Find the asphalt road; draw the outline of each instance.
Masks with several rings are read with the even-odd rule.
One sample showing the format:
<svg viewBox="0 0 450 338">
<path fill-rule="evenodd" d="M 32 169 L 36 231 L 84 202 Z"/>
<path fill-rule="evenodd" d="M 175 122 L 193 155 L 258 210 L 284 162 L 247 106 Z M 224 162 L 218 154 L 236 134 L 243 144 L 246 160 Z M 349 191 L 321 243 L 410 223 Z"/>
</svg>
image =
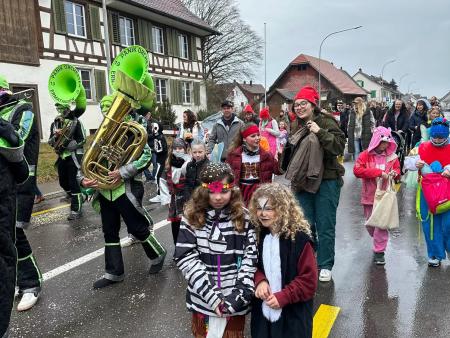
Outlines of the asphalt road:
<svg viewBox="0 0 450 338">
<path fill-rule="evenodd" d="M 392 234 L 386 254 L 386 266 L 376 266 L 372 263 L 371 240 L 363 225 L 363 211 L 359 203 L 360 182 L 352 176 L 350 163 L 346 163 L 347 172 L 338 211 L 336 250 L 336 262 L 333 271 L 333 281 L 329 283 L 320 283 L 315 300 L 315 310 L 324 303 L 341 309 L 336 320 L 327 322 L 326 316 L 314 324 L 319 326 L 332 325 L 330 337 L 448 337 L 450 330 L 450 283 L 449 279 L 450 265 L 447 261 L 438 269 L 428 268 L 423 238 L 420 233 L 414 211 L 415 193 L 402 187 L 399 197 L 401 228 Z M 123 249 L 126 277 L 124 282 L 102 290 L 92 290 L 92 283 L 103 274 L 104 263 L 102 255 L 45 281 L 39 302 L 32 310 L 22 313 L 12 312 L 11 337 L 190 337 L 190 316 L 185 307 L 185 281 L 171 259 L 173 248 L 170 225 L 165 225 L 156 230 L 156 235 L 169 251 L 163 270 L 157 275 L 148 275 L 149 262 L 139 244 Z M 67 207 L 51 210 L 35 217 L 28 235 L 42 272 L 46 273 L 104 247 L 99 216 L 86 204 L 83 219 L 72 223 L 66 221 Z M 156 223 L 167 217 L 167 208 L 150 205 L 150 211 Z M 35 211 L 46 210 L 67 204 L 56 199 L 41 203 Z M 154 192 L 154 188 L 149 186 L 148 196 Z M 120 235 L 127 236 L 124 226 Z"/>
</svg>

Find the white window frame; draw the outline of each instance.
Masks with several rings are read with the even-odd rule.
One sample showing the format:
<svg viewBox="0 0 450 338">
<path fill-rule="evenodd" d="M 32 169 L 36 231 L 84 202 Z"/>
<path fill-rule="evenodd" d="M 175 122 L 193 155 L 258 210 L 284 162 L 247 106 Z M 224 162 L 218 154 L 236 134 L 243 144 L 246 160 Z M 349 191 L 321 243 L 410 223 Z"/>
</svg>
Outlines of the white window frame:
<svg viewBox="0 0 450 338">
<path fill-rule="evenodd" d="M 155 26 L 154 27 L 153 25 L 151 35 L 152 33 L 153 52 L 156 53 L 160 54 L 164 54 L 164 32 L 163 28 Z M 159 42 L 158 40 L 159 37 Z"/>
<path fill-rule="evenodd" d="M 68 35 L 83 38 L 87 38 L 86 15 L 84 5 L 71 1 L 66 0 L 64 3 L 64 12 L 66 20 L 67 32 Z M 84 34 L 79 34 L 77 27 L 76 20 L 75 9 L 77 6 L 82 8 L 82 18 L 83 22 Z M 72 7 L 72 17 L 74 25 L 75 33 L 71 33 L 67 30 L 69 26 L 67 20 L 67 15 L 70 14 L 66 12 L 65 7 L 66 4 L 70 4 Z"/>
<path fill-rule="evenodd" d="M 94 73 L 92 68 L 83 68 L 77 67 L 77 69 L 79 73 L 81 79 L 83 80 L 82 76 L 82 72 L 87 72 L 89 73 L 90 91 L 91 98 L 89 100 L 86 95 L 86 101 L 89 102 L 94 102 L 96 97 L 95 86 L 95 81 L 93 73 Z"/>
<path fill-rule="evenodd" d="M 182 99 L 183 104 L 187 105 L 191 105 L 193 102 L 193 83 L 188 81 L 181 81 Z M 187 94 L 189 91 L 189 102 L 187 99 L 188 95 Z"/>
<path fill-rule="evenodd" d="M 178 35 L 179 49 L 180 53 L 180 57 L 184 59 L 189 59 L 189 43 L 188 36 L 184 34 L 180 34 Z"/>
<path fill-rule="evenodd" d="M 120 42 L 121 46 L 127 47 L 135 44 L 136 37 L 134 23 L 133 19 L 123 16 L 119 16 L 119 34 Z M 127 30 L 126 23 L 130 21 L 131 25 L 132 37 L 127 35 Z M 122 41 L 122 37 L 121 30 L 122 23 L 123 23 L 125 32 L 125 41 Z"/>
<path fill-rule="evenodd" d="M 155 87 L 156 101 L 157 103 L 161 103 L 165 100 L 167 100 L 169 96 L 169 91 L 168 93 L 169 88 L 168 83 L 169 83 L 168 79 L 160 78 L 155 78 Z M 162 81 L 164 81 L 165 87 L 165 96 L 164 98 L 162 97 L 163 95 L 161 88 L 162 88 L 160 84 L 161 84 Z"/>
</svg>

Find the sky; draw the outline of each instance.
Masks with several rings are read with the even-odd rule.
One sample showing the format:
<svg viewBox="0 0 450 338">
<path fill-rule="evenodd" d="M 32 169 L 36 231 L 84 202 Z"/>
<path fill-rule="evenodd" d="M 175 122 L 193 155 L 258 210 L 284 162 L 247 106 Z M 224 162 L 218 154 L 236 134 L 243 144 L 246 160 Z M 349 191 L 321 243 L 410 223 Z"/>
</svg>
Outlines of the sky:
<svg viewBox="0 0 450 338">
<path fill-rule="evenodd" d="M 383 65 L 390 60 L 397 60 L 385 66 L 383 78 L 389 81 L 394 78 L 403 93 L 409 90 L 429 97 L 435 95 L 440 98 L 450 91 L 450 0 L 444 0 L 310 0 L 236 0 L 242 19 L 263 38 L 264 34 L 264 22 L 267 22 L 267 87 L 269 87 L 293 59 L 301 53 L 318 57 L 320 43 L 325 36 L 332 32 L 361 25 L 362 28 L 331 36 L 322 45 L 322 58 L 334 63 L 337 68 L 341 67 L 353 76 L 361 68 L 367 74 L 380 76 Z M 255 68 L 254 83 L 264 83 L 264 63 L 261 59 L 261 66 Z"/>
</svg>

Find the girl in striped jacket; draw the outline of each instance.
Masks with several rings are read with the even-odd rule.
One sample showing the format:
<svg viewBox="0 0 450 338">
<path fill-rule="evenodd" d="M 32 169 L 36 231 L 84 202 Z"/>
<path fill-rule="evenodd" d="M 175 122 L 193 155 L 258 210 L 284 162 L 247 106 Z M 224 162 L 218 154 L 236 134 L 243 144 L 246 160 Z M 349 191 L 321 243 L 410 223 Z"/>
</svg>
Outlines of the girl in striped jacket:
<svg viewBox="0 0 450 338">
<path fill-rule="evenodd" d="M 188 282 L 186 301 L 188 310 L 193 312 L 192 332 L 195 337 L 205 337 L 209 333 L 222 337 L 243 337 L 245 315 L 249 312 L 254 288 L 253 278 L 256 270 L 257 256 L 256 241 L 254 229 L 250 223 L 247 211 L 244 207 L 239 189 L 233 186 L 234 177 L 231 169 L 228 164 L 220 163 L 209 163 L 202 172 L 200 177 L 202 184 L 195 191 L 186 206 L 182 220 L 175 253 L 175 261 Z"/>
</svg>

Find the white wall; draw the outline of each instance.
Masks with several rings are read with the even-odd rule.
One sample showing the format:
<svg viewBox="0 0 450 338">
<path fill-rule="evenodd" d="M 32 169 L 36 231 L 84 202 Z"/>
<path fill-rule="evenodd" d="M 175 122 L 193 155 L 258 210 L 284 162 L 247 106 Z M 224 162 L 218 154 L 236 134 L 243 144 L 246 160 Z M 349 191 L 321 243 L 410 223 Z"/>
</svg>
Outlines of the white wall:
<svg viewBox="0 0 450 338">
<path fill-rule="evenodd" d="M 248 100 L 247 98 L 242 91 L 238 86 L 235 86 L 227 98 L 227 100 L 229 100 L 233 102 L 234 103 L 235 111 L 238 113 L 242 112 L 243 108 L 248 104 Z M 243 102 L 243 107 L 242 105 Z"/>
</svg>

